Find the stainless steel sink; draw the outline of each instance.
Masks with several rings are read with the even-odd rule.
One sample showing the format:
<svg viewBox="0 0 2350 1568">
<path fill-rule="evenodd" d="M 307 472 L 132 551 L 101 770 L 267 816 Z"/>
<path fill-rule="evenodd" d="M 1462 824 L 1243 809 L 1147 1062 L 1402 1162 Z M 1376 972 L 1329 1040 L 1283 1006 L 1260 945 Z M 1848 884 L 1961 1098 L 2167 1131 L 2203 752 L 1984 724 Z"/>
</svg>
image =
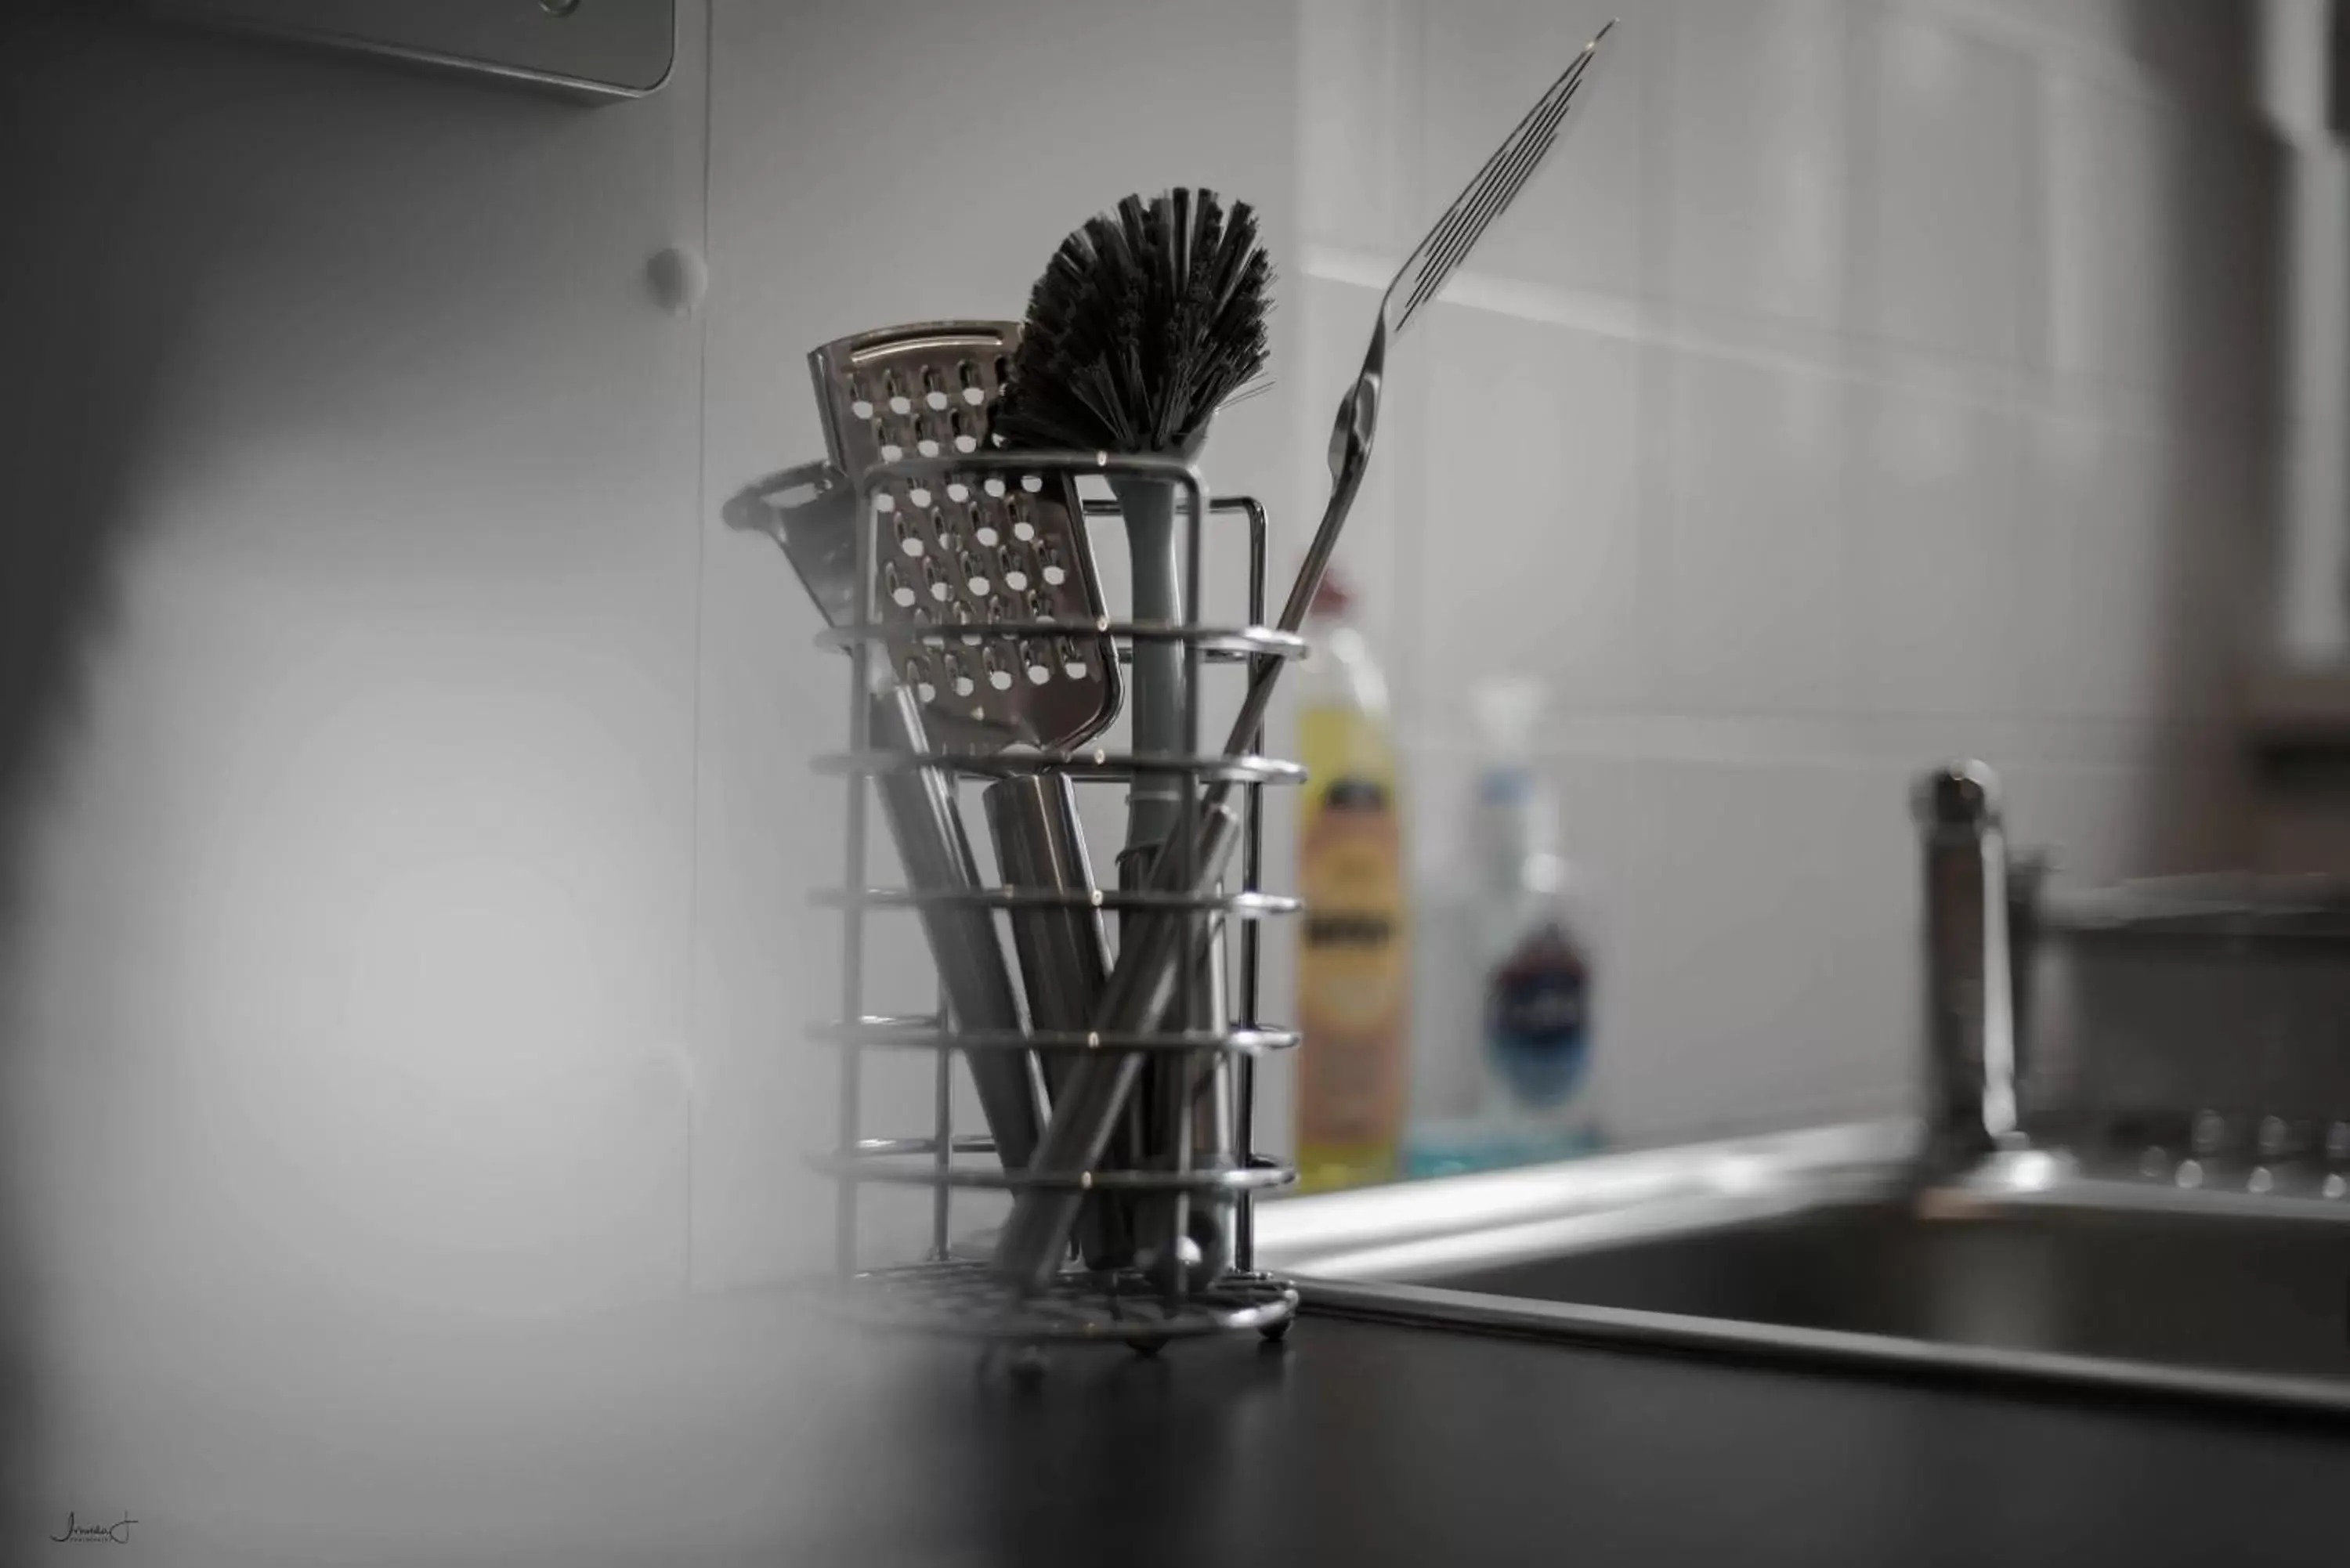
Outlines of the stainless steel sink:
<svg viewBox="0 0 2350 1568">
<path fill-rule="evenodd" d="M 2095 1171 L 2044 1152 L 1994 1158 L 1959 1176 L 1920 1180 L 1916 1134 L 1900 1126 L 1835 1128 L 1263 1205 L 1258 1218 L 1259 1257 L 1303 1277 L 1309 1309 L 1531 1334 L 2244 1399 L 2350 1412 L 2350 1199 L 2334 1183 L 2252 1191 L 2223 1171 Z"/>
<path fill-rule="evenodd" d="M 2241 1041 L 2288 1041 L 2333 1060 L 2343 962 L 2338 929 L 2313 931 L 2305 896 L 2233 901 L 2211 930 L 2163 915 L 2126 917 L 2132 902 L 2053 922 L 2032 877 L 2012 878 L 1996 777 L 1979 763 L 1957 763 L 1924 774 L 1914 795 L 1923 855 L 1926 1031 L 1920 1122 L 1846 1127 L 1265 1204 L 1254 1219 L 1258 1261 L 1300 1278 L 1307 1309 L 1576 1340 L 2264 1402 L 2350 1415 L 2350 1120 L 2328 1127 L 2322 1152 L 2282 1114 L 2250 1145 L 2194 1136 L 2195 1159 L 2118 1146 L 2111 1161 L 2033 1149 L 2030 1135 L 2068 1126 L 2031 1104 L 2032 943 L 2059 924 L 2081 933 L 2155 927 L 2200 945 L 2170 948 L 2101 987 L 2115 1041 L 2126 1052 L 2169 1033 L 2232 1060 Z M 2245 966 L 2245 955 L 2279 952 L 2314 1001 L 2280 1012 L 2278 976 Z M 2074 1106 L 2074 1136 L 2091 1150 L 2137 1134 L 2079 1114 L 2117 1107 Z M 2316 962 L 2297 946 L 2319 935 L 2333 942 Z"/>
</svg>

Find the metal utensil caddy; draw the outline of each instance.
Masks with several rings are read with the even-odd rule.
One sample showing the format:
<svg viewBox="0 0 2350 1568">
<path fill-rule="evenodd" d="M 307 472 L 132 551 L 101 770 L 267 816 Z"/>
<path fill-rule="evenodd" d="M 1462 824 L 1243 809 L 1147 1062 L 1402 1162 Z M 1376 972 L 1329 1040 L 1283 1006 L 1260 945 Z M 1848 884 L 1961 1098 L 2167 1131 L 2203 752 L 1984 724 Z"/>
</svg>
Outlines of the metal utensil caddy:
<svg viewBox="0 0 2350 1568">
<path fill-rule="evenodd" d="M 816 759 L 817 772 L 847 779 L 844 885 L 816 897 L 839 913 L 843 929 L 840 1016 L 817 1034 L 841 1050 L 837 1147 L 816 1164 L 837 1183 L 835 1297 L 858 1319 L 879 1326 L 969 1335 L 1003 1347 L 1081 1343 L 1124 1345 L 1149 1354 L 1174 1338 L 1252 1330 L 1277 1339 L 1297 1307 L 1295 1288 L 1253 1268 L 1253 1195 L 1295 1179 L 1295 1169 L 1254 1150 L 1254 1058 L 1297 1044 L 1295 1033 L 1260 1022 L 1261 920 L 1299 910 L 1300 899 L 1262 890 L 1262 816 L 1265 786 L 1302 783 L 1303 767 L 1262 754 L 1262 729 L 1245 755 L 1202 754 L 1200 712 L 1205 673 L 1241 679 L 1263 661 L 1302 658 L 1304 639 L 1264 627 L 1268 517 L 1251 497 L 1211 498 L 1196 468 L 1168 457 L 1068 452 L 983 452 L 879 463 L 858 475 L 855 620 L 820 634 L 822 644 L 848 652 L 849 751 Z M 1169 625 L 1106 619 L 1081 630 L 1111 640 L 1123 662 L 1140 640 L 1180 643 L 1186 674 L 1182 754 L 1142 756 L 1099 750 L 916 755 L 871 748 L 867 699 L 876 650 L 916 637 L 931 646 L 1066 636 L 1068 625 L 1008 620 L 918 633 L 883 623 L 875 605 L 876 496 L 885 485 L 1053 477 L 1055 470 L 1078 478 L 1143 477 L 1174 483 L 1184 537 L 1183 624 Z M 1228 1057 L 1234 1082 L 1234 1157 L 1225 1168 L 1190 1168 L 1183 1127 L 1167 1129 L 1174 1168 L 1100 1168 L 1052 1181 L 1097 1193 L 1167 1195 L 1175 1246 L 1193 1199 L 1230 1196 L 1235 1267 L 1213 1281 L 1186 1282 L 1180 1268 L 1151 1278 L 1134 1268 L 1096 1272 L 1071 1263 L 1045 1291 L 1030 1293 L 995 1277 L 984 1259 L 956 1256 L 951 1236 L 957 1189 L 1022 1189 L 1041 1179 L 1001 1166 L 992 1137 L 955 1131 L 952 1111 L 953 1057 L 976 1051 L 1183 1053 L 1201 1074 Z M 871 1014 L 863 998 L 868 921 L 943 898 L 1004 912 L 1051 908 L 1178 910 L 1197 923 L 1198 949 L 1220 922 L 1238 938 L 1229 1018 L 1197 1017 L 1206 986 L 1190 985 L 1166 1029 L 1127 1036 L 1076 1032 L 956 1030 L 943 1001 L 932 1017 Z M 1227 780 L 1243 787 L 1245 818 L 1239 885 L 1201 898 L 1091 888 L 1066 892 L 994 887 L 948 892 L 873 885 L 868 865 L 875 777 L 906 768 L 943 770 L 958 781 L 1055 772 L 1081 785 L 1124 782 L 1147 770 L 1178 776 L 1184 812 L 1172 845 L 1191 843 L 1202 784 Z M 872 1050 L 928 1051 L 936 1058 L 931 1127 L 914 1136 L 866 1135 L 863 1057 Z M 859 1191 L 869 1183 L 928 1187 L 932 1194 L 928 1253 L 918 1262 L 859 1270 Z M 1200 621 L 1207 531 L 1234 518 L 1247 528 L 1247 626 L 1217 628 Z M 1118 516 L 1115 502 L 1086 500 L 1087 519 Z"/>
</svg>

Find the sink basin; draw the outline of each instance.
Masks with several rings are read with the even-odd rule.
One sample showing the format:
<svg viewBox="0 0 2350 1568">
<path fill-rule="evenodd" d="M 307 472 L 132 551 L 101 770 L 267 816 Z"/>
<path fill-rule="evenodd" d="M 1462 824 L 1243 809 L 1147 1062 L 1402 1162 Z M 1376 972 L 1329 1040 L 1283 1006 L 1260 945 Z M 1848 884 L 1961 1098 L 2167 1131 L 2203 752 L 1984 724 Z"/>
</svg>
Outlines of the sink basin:
<svg viewBox="0 0 2350 1568">
<path fill-rule="evenodd" d="M 2350 1412 L 2350 1201 L 2322 1196 L 2180 1189 L 2175 1180 L 2092 1175 L 2047 1154 L 2008 1158 L 1957 1178 L 1920 1183 L 1903 1128 L 1855 1127 L 1594 1160 L 1539 1169 L 1264 1205 L 1258 1222 L 1260 1258 L 1302 1276 L 1308 1309 L 1544 1335 L 2243 1399 Z"/>
</svg>

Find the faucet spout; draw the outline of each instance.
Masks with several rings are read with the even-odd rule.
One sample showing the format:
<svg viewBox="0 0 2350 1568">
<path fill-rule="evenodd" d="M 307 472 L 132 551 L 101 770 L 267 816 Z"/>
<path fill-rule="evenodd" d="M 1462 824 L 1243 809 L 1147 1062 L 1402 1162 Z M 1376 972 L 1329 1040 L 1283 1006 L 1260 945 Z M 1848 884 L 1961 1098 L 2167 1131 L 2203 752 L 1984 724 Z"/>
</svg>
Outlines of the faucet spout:
<svg viewBox="0 0 2350 1568">
<path fill-rule="evenodd" d="M 1927 1133 L 1929 1157 L 1946 1168 L 1970 1164 L 1996 1152 L 2023 1146 L 2018 1093 L 2019 1058 L 2009 929 L 2008 856 L 1997 775 L 1980 761 L 1960 761 L 1932 769 L 1918 781 L 1913 800 L 1923 847 L 1927 1076 Z"/>
</svg>

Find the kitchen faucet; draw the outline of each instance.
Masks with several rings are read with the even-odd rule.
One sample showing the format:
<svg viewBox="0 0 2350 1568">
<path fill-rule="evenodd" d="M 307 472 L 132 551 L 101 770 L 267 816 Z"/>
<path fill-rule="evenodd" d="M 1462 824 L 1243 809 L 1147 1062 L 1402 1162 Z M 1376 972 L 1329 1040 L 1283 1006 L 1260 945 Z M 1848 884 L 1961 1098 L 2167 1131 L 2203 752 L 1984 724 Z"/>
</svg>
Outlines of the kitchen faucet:
<svg viewBox="0 0 2350 1568">
<path fill-rule="evenodd" d="M 1923 847 L 1927 1080 L 1926 1156 L 1929 1164 L 1944 1171 L 1969 1167 L 2002 1151 L 2023 1148 L 2018 1091 L 2020 1075 L 2013 960 L 2010 939 L 2010 867 L 1997 777 L 1987 765 L 1970 759 L 1936 767 L 1919 779 L 1913 800 Z"/>
</svg>

